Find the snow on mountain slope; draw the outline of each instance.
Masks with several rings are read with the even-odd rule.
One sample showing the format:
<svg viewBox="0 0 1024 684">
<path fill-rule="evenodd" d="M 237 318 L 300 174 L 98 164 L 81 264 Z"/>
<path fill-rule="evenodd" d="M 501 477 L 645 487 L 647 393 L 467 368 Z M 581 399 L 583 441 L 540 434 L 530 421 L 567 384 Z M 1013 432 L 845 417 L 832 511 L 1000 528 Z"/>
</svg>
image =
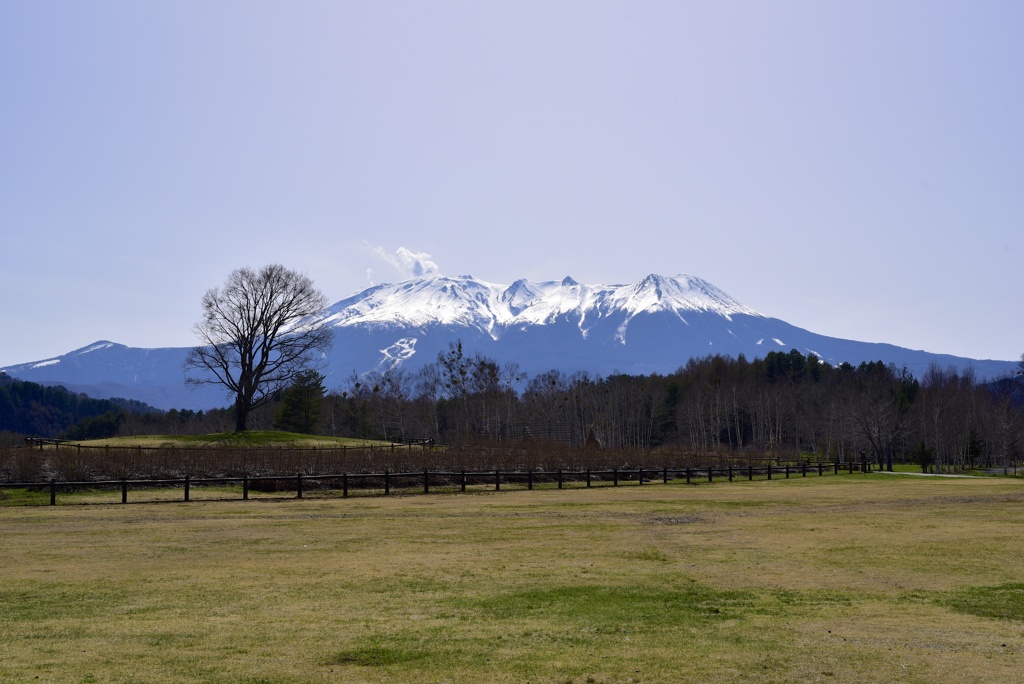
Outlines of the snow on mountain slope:
<svg viewBox="0 0 1024 684">
<path fill-rule="evenodd" d="M 728 319 L 735 314 L 762 316 L 700 278 L 683 275 L 671 278 L 652 274 L 639 283 L 628 285 L 583 285 L 568 277 L 561 281 L 531 282 L 524 279 L 507 286 L 490 283 L 467 276 L 451 277 L 433 273 L 391 285 L 378 286 L 330 306 L 319 319 L 322 323 L 337 327 L 376 325 L 415 327 L 431 325 L 468 326 L 498 339 L 506 328 L 550 324 L 562 318 L 576 322 L 583 337 L 595 321 L 619 315 L 622 340 L 630 320 L 638 314 L 670 311 L 682 318 L 685 312 L 716 313 Z"/>
<path fill-rule="evenodd" d="M 433 273 L 392 285 L 378 286 L 328 307 L 321 319 L 322 323 L 336 327 L 347 327 L 369 325 L 398 325 L 412 327 L 434 324 L 470 326 L 483 330 L 491 330 L 497 322 L 494 306 L 503 290 L 502 286 L 478 281 L 468 276 L 448 277 Z"/>
<path fill-rule="evenodd" d="M 743 314 L 761 316 L 758 312 L 743 305 L 716 287 L 701 279 L 685 275 L 668 278 L 652 274 L 636 285 L 618 287 L 615 291 L 611 305 L 635 315 L 640 312 L 671 311 L 678 313 L 686 311 L 694 311 L 706 313 L 716 313 L 728 319 L 734 314 Z"/>
</svg>

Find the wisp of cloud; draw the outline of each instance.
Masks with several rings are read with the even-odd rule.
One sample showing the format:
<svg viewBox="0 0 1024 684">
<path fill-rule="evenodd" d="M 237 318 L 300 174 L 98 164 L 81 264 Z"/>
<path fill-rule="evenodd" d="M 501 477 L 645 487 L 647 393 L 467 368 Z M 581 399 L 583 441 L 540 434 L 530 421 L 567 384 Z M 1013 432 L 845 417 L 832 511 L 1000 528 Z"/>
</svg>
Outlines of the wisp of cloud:
<svg viewBox="0 0 1024 684">
<path fill-rule="evenodd" d="M 415 252 L 401 245 L 394 253 L 388 252 L 384 247 L 372 245 L 368 242 L 364 242 L 369 249 L 390 266 L 404 279 L 422 276 L 429 273 L 436 273 L 439 269 L 437 263 L 433 261 L 430 254 L 423 252 Z M 367 269 L 367 277 L 372 280 L 373 269 Z"/>
</svg>

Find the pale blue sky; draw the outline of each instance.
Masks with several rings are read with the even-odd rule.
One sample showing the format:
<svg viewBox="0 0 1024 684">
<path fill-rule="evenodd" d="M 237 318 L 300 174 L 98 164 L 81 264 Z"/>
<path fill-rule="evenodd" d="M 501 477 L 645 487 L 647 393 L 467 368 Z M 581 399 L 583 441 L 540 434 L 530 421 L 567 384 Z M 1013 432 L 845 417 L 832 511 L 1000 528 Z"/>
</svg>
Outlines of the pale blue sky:
<svg viewBox="0 0 1024 684">
<path fill-rule="evenodd" d="M 630 283 L 650 273 L 700 275 L 752 308 L 816 332 L 979 358 L 1016 359 L 1024 349 L 1021 271 L 1024 234 L 1024 2 L 901 0 L 578 2 L 334 2 L 0 0 L 0 365 L 39 360 L 103 339 L 144 347 L 192 345 L 201 294 L 239 266 L 279 262 L 309 274 L 333 302 L 371 283 L 402 279 L 398 248 L 431 255 L 442 271 L 507 284 L 518 278 Z"/>
</svg>

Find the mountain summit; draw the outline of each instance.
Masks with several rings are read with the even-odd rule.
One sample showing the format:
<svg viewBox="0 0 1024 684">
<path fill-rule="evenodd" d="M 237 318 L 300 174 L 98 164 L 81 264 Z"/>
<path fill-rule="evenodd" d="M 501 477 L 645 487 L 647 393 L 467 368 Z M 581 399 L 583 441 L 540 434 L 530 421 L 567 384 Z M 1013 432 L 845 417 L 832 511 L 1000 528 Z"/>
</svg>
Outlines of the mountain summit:
<svg viewBox="0 0 1024 684">
<path fill-rule="evenodd" d="M 629 285 L 581 285 L 571 278 L 535 283 L 522 279 L 509 286 L 490 283 L 467 276 L 451 277 L 438 274 L 430 274 L 394 284 L 374 287 L 329 307 L 320 318 L 321 322 L 339 328 L 359 326 L 465 326 L 499 339 L 504 330 L 517 326 L 548 325 L 562 318 L 576 321 L 583 338 L 598 321 L 624 313 L 628 316 L 622 326 L 623 334 L 630 318 L 642 313 L 673 312 L 683 321 L 687 312 L 712 313 L 728 319 L 734 314 L 761 316 L 702 279 L 685 275 L 670 278 L 652 274 L 638 283 Z"/>
<path fill-rule="evenodd" d="M 534 282 L 522 279 L 506 286 L 472 278 L 429 273 L 406 281 L 374 286 L 329 306 L 308 322 L 330 325 L 334 332 L 334 348 L 324 360 L 328 387 L 337 387 L 352 373 L 401 368 L 412 372 L 434 361 L 458 339 L 468 353 L 482 353 L 498 361 L 517 363 L 529 376 L 554 369 L 566 372 L 649 374 L 673 372 L 692 358 L 718 354 L 753 359 L 774 351 L 812 353 L 833 364 L 880 360 L 904 367 L 920 378 L 931 364 L 974 369 L 980 379 L 1010 374 L 1017 365 L 1010 361 L 982 361 L 906 349 L 891 345 L 844 340 L 816 334 L 753 310 L 701 278 L 685 275 L 667 277 L 653 274 L 636 283 L 623 285 L 585 285 L 567 277 L 559 281 Z M 162 408 L 207 408 L 230 403 L 216 387 L 192 392 L 183 383 L 182 365 L 187 348 L 139 349 L 102 341 L 58 357 L 0 369 L 19 379 L 55 384 L 96 397 L 134 398 Z"/>
</svg>

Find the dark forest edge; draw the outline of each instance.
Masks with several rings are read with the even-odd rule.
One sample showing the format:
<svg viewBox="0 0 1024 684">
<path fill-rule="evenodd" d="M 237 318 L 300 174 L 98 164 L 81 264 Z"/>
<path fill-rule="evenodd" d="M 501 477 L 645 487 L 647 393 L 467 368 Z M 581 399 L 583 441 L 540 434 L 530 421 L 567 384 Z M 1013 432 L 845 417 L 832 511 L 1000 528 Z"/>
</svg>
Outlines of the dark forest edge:
<svg viewBox="0 0 1024 684">
<path fill-rule="evenodd" d="M 911 462 L 940 469 L 1003 468 L 1020 460 L 1024 438 L 1024 387 L 1019 376 L 982 384 L 972 373 L 932 367 L 921 379 L 884 362 L 832 365 L 798 351 L 772 352 L 755 361 L 718 355 L 691 360 L 672 374 L 652 376 L 567 374 L 554 370 L 527 379 L 515 364 L 500 364 L 480 354 L 468 355 L 459 342 L 415 374 L 399 369 L 351 376 L 344 385 L 328 393 L 316 371 L 303 372 L 290 387 L 249 417 L 255 430 L 277 429 L 319 435 L 388 441 L 427 439 L 448 443 L 510 444 L 533 440 L 582 446 L 590 436 L 608 449 L 683 449 L 695 454 L 773 455 L 802 456 L 819 460 Z M 72 394 L 94 414 L 58 413 L 76 421 L 61 427 L 56 420 L 21 423 L 34 428 L 26 432 L 0 424 L 11 443 L 27 434 L 78 439 L 116 435 L 192 435 L 227 431 L 234 419 L 230 409 L 161 412 L 111 400 L 93 400 Z M 10 387 L 30 384 L 8 379 L 0 387 L 0 415 L 9 416 Z M 54 414 L 23 400 L 22 406 L 45 417 Z"/>
<path fill-rule="evenodd" d="M 154 408 L 140 401 L 120 398 L 106 399 L 95 399 L 83 394 L 73 393 L 60 386 L 48 386 L 15 379 L 0 372 L 0 446 L 22 444 L 26 436 L 59 437 L 70 439 L 85 439 L 105 437 L 117 433 L 128 416 L 156 412 Z"/>
</svg>

